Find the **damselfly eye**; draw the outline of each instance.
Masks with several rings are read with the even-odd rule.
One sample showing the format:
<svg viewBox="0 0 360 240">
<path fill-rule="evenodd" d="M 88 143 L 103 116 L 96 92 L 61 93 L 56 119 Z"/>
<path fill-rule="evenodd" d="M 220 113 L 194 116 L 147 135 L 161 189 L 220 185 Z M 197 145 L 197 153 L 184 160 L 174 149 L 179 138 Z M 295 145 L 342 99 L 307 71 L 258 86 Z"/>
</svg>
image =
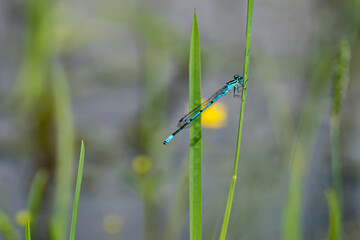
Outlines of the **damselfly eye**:
<svg viewBox="0 0 360 240">
<path fill-rule="evenodd" d="M 238 79 L 240 77 L 238 75 L 234 75 L 234 79 Z"/>
</svg>

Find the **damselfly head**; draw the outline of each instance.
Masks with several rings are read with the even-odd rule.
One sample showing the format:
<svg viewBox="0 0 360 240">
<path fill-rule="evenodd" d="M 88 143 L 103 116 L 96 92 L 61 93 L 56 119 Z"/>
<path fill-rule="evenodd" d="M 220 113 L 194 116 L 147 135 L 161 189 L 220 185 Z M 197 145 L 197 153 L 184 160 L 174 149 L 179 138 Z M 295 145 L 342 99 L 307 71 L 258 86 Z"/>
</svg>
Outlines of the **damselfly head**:
<svg viewBox="0 0 360 240">
<path fill-rule="evenodd" d="M 238 75 L 234 75 L 234 80 L 241 82 L 243 81 L 243 77 L 241 77 Z"/>
</svg>

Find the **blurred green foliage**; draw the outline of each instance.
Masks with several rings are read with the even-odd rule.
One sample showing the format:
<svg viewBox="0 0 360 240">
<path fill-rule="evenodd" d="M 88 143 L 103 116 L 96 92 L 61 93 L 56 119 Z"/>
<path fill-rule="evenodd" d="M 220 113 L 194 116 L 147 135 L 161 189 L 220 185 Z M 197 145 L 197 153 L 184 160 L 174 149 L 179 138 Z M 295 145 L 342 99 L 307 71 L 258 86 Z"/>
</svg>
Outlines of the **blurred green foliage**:
<svg viewBox="0 0 360 240">
<path fill-rule="evenodd" d="M 2 151 L 13 159 L 25 156 L 30 168 L 26 174 L 32 177 L 36 173 L 30 188 L 27 209 L 32 217 L 31 226 L 33 238 L 47 233 L 47 219 L 52 218 L 50 234 L 53 239 L 66 239 L 68 234 L 74 177 L 75 141 L 78 135 L 89 137 L 90 161 L 96 180 L 102 179 L 108 163 L 119 172 L 120 181 L 110 186 L 116 190 L 125 188 L 138 193 L 139 208 L 131 216 L 143 219 L 143 239 L 180 239 L 188 229 L 186 224 L 188 188 L 187 153 L 180 141 L 164 149 L 160 141 L 166 134 L 177 108 L 182 108 L 180 101 L 186 99 L 187 89 L 180 84 L 187 84 L 188 60 L 190 34 L 169 17 L 174 11 L 169 13 L 156 6 L 172 7 L 170 3 L 152 3 L 125 1 L 107 1 L 96 3 L 41 0 L 8 2 L 19 8 L 20 30 L 23 43 L 20 52 L 17 78 L 13 92 L 5 93 L 4 97 L 14 100 L 4 116 L 10 115 L 13 128 L 18 129 L 9 141 L 4 134 Z M 249 119 L 244 129 L 246 137 L 243 159 L 240 163 L 238 188 L 235 192 L 232 217 L 235 222 L 229 225 L 228 239 L 271 239 L 300 239 L 304 238 L 304 197 L 307 193 L 306 182 L 315 153 L 321 154 L 315 145 L 324 121 L 323 116 L 328 113 L 332 75 L 335 81 L 332 110 L 336 117 L 335 143 L 325 151 L 348 164 L 352 164 L 348 143 L 356 140 L 356 133 L 342 137 L 340 133 L 346 134 L 343 129 L 353 132 L 357 125 L 354 107 L 354 93 L 357 88 L 359 53 L 360 0 L 332 1 L 317 0 L 309 5 L 308 15 L 319 15 L 313 21 L 307 50 L 299 52 L 289 50 L 283 45 L 279 52 L 273 42 L 291 39 L 294 29 L 280 29 L 291 16 L 281 15 L 270 33 L 259 27 L 274 18 L 271 14 L 277 15 L 293 3 L 272 2 L 270 6 L 263 2 L 255 2 L 254 36 L 249 91 Z M 234 3 L 206 3 L 199 16 L 207 20 L 202 27 L 202 71 L 207 78 L 216 78 L 220 82 L 238 67 L 243 55 L 236 31 L 246 24 L 237 21 L 244 13 L 242 9 L 229 8 Z M 206 133 L 204 152 L 205 171 L 212 176 L 204 176 L 205 208 L 203 219 L 204 239 L 217 238 L 221 223 L 217 218 L 223 214 L 224 196 L 231 164 L 223 160 L 233 156 L 233 126 L 229 124 L 226 128 Z M 118 90 L 121 94 L 136 93 L 136 97 L 119 105 L 113 112 L 122 112 L 125 105 L 135 108 L 134 114 L 124 113 L 121 120 L 126 119 L 110 139 L 100 138 L 87 121 L 74 123 L 73 113 L 82 115 L 84 110 L 77 108 L 77 104 L 87 97 L 105 95 L 102 88 Z M 339 197 L 339 181 L 348 178 L 343 165 L 337 164 L 333 188 L 335 192 L 327 192 L 330 215 L 329 238 L 335 239 L 342 223 L 334 220 L 342 211 L 342 201 Z M 0 230 L 5 239 L 20 239 L 12 222 L 10 196 L 7 191 L 1 191 L 0 204 L 5 210 L 0 212 Z M 128 37 L 136 49 L 135 58 L 128 52 L 121 52 L 116 60 L 112 59 L 105 63 L 99 54 L 112 41 L 124 48 L 117 35 Z M 344 240 L 358 233 L 358 216 L 349 217 L 343 216 Z M 210 22 L 218 17 L 215 21 L 227 23 L 234 21 L 226 36 Z M 347 83 L 353 100 L 340 105 Z M 336 55 L 339 38 L 345 35 L 349 42 L 340 44 L 340 52 Z M 340 127 L 339 120 L 340 108 L 347 116 Z M 317 233 L 325 235 L 326 229 L 318 228 Z M 292 94 L 291 88 L 295 88 L 299 95 Z M 41 209 L 52 204 L 54 209 Z M 337 150 L 342 142 L 342 154 Z M 288 26 L 302 27 L 290 22 Z M 273 40 L 265 34 L 276 35 Z M 304 26 L 308 13 L 304 12 Z M 124 231 L 129 229 L 125 220 Z M 358 182 L 358 173 L 353 180 Z M 271 135 L 271 141 L 264 135 Z M 271 119 L 268 126 L 266 117 Z M 39 214 L 47 215 L 40 219 Z M 112 146 L 103 146 L 110 142 Z"/>
<path fill-rule="evenodd" d="M 334 190 L 328 190 L 326 193 L 327 203 L 328 201 L 329 213 L 329 225 L 328 236 L 328 240 L 334 240 L 341 239 L 341 232 L 340 234 L 341 228 L 341 218 L 339 214 L 340 212 L 340 208 L 339 204 L 338 199 Z"/>
<path fill-rule="evenodd" d="M 1 210 L 0 211 L 0 232 L 6 239 L 7 240 L 19 240 L 20 238 L 15 228 L 7 215 Z"/>
<path fill-rule="evenodd" d="M 338 227 L 339 229 L 332 234 L 331 235 L 337 239 L 342 239 L 343 225 L 343 192 L 342 169 L 341 159 L 340 152 L 340 117 L 341 103 L 345 96 L 347 90 L 349 79 L 350 48 L 349 43 L 346 39 L 342 39 L 339 45 L 339 48 L 337 53 L 333 76 L 332 92 L 332 96 L 330 116 L 330 133 L 331 155 L 332 179 L 333 183 L 333 187 L 336 194 L 336 199 L 337 207 L 331 211 L 338 211 L 337 213 L 333 213 L 334 217 L 337 217 Z"/>
</svg>

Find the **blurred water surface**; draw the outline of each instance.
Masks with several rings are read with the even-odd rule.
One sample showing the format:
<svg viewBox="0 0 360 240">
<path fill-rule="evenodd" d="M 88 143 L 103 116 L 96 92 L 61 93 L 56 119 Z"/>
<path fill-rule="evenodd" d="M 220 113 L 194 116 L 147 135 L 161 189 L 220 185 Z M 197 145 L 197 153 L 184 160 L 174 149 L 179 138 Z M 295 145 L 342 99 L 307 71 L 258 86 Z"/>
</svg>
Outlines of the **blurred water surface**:
<svg viewBox="0 0 360 240">
<path fill-rule="evenodd" d="M 175 127 L 177 122 L 187 110 L 188 88 L 188 60 L 191 21 L 194 8 L 197 12 L 202 53 L 202 94 L 205 99 L 233 77 L 234 73 L 242 74 L 243 54 L 245 46 L 246 1 L 188 1 L 149 0 L 145 1 L 95 1 L 5 0 L 0 2 L 0 99 L 0 208 L 12 217 L 26 206 L 31 181 L 38 169 L 46 169 L 51 175 L 40 210 L 37 239 L 48 239 L 48 226 L 54 206 L 56 179 L 59 173 L 59 140 L 68 155 L 73 156 L 71 172 L 75 173 L 80 141 L 84 139 L 86 146 L 85 169 L 78 216 L 77 235 L 78 239 L 188 239 L 187 177 L 188 157 L 188 132 L 184 131 L 166 147 L 161 143 Z M 316 0 L 287 1 L 281 0 L 274 1 L 256 0 L 254 8 L 252 50 L 242 146 L 237 185 L 229 226 L 228 239 L 280 239 L 282 234 L 282 217 L 288 197 L 288 189 L 292 163 L 291 153 L 296 139 L 301 139 L 304 153 L 301 204 L 302 236 L 306 239 L 325 239 L 328 229 L 328 209 L 324 192 L 331 187 L 329 124 L 332 70 L 339 41 L 345 34 L 350 41 L 351 53 L 349 90 L 343 103 L 340 140 L 344 191 L 344 239 L 355 239 L 359 232 L 359 175 L 360 143 L 359 74 L 359 49 L 360 4 L 358 0 L 334 1 Z M 235 150 L 240 102 L 229 94 L 221 100 L 226 106 L 227 124 L 221 128 L 203 130 L 203 203 L 204 239 L 217 239 L 220 232 L 230 181 Z M 103 229 L 103 218 L 113 213 L 119 217 L 118 231 L 110 233 Z M 64 106 L 56 102 L 55 93 L 60 90 L 54 87 L 58 78 L 65 83 L 63 98 Z M 63 118 L 74 131 L 62 138 L 61 122 Z M 138 166 L 134 168 L 134 161 L 139 155 L 144 156 Z M 72 185 L 64 191 L 72 191 Z"/>
</svg>

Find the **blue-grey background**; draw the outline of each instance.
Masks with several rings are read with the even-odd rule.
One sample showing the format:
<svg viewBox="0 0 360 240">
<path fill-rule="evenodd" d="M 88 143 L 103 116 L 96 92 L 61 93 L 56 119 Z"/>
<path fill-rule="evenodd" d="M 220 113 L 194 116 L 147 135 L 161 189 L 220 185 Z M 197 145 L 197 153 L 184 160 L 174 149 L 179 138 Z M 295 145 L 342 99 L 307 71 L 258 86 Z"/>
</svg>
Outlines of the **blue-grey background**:
<svg viewBox="0 0 360 240">
<path fill-rule="evenodd" d="M 188 101 L 188 59 L 193 12 L 196 7 L 202 53 L 202 96 L 206 98 L 232 78 L 235 73 L 242 75 L 247 1 L 226 0 L 222 1 L 109 0 L 99 1 L 1 0 L 0 5 L 0 107 L 0 208 L 14 219 L 17 212 L 25 209 L 32 179 L 39 169 L 46 169 L 50 175 L 40 210 L 37 239 L 48 239 L 48 226 L 54 206 L 57 161 L 58 121 L 64 113 L 56 114 L 54 95 L 58 92 L 52 76 L 60 69 L 70 97 L 60 94 L 70 106 L 69 124 L 73 127 L 73 138 L 64 141 L 72 141 L 75 149 L 70 154 L 75 176 L 81 139 L 85 141 L 86 151 L 84 175 L 79 207 L 77 230 L 77 239 L 189 239 L 187 181 L 189 131 L 183 131 L 166 147 L 161 143 L 176 127 L 177 120 L 185 113 Z M 328 231 L 328 208 L 324 192 L 331 187 L 329 126 L 332 76 L 339 44 L 344 35 L 349 39 L 351 52 L 349 87 L 342 106 L 340 135 L 341 155 L 344 190 L 344 239 L 357 239 L 359 227 L 360 100 L 359 96 L 360 28 L 360 1 L 256 0 L 254 6 L 250 68 L 243 137 L 237 182 L 227 239 L 280 239 L 283 231 L 282 219 L 287 201 L 293 164 L 291 154 L 297 136 L 303 134 L 308 146 L 304 146 L 304 170 L 301 189 L 301 225 L 303 239 L 325 239 Z M 227 107 L 227 124 L 221 129 L 203 129 L 203 239 L 218 239 L 226 204 L 235 152 L 240 105 L 240 99 L 234 99 L 230 94 L 221 100 Z M 122 225 L 119 233 L 112 235 L 104 231 L 103 218 L 110 214 L 117 215 Z M 139 155 L 146 156 L 151 166 L 149 171 L 142 173 L 134 171 L 134 159 Z M 37 76 L 31 69 L 44 73 L 42 82 L 36 82 Z M 36 11 L 30 6 L 40 6 Z"/>
</svg>

